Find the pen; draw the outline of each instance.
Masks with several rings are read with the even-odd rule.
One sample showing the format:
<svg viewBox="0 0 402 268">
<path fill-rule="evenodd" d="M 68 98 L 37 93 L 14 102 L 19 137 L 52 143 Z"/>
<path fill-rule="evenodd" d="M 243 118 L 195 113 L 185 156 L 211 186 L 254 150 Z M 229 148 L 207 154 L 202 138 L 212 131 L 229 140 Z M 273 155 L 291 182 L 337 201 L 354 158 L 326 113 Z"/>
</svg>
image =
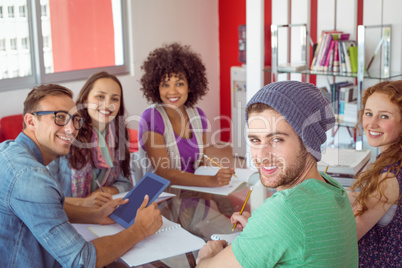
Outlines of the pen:
<svg viewBox="0 0 402 268">
<path fill-rule="evenodd" d="M 247 196 L 243 205 L 239 214 L 240 215 L 242 215 L 243 212 L 248 200 L 253 189 L 253 187 L 250 187 L 250 190 Z M 233 231 L 234 231 L 237 225 L 237 222 L 236 222 L 233 227 L 232 230 Z"/>
<path fill-rule="evenodd" d="M 210 161 L 215 164 L 219 167 L 223 169 L 225 168 L 218 163 L 212 159 L 208 157 L 208 156 L 204 154 L 204 157 Z M 237 178 L 237 177 L 234 173 L 233 176 Z"/>
<path fill-rule="evenodd" d="M 96 183 L 102 192 L 105 192 L 102 186 L 99 182 L 100 181 L 95 180 Z"/>
<path fill-rule="evenodd" d="M 327 173 L 328 167 L 330 166 L 326 166 L 325 173 Z"/>
</svg>

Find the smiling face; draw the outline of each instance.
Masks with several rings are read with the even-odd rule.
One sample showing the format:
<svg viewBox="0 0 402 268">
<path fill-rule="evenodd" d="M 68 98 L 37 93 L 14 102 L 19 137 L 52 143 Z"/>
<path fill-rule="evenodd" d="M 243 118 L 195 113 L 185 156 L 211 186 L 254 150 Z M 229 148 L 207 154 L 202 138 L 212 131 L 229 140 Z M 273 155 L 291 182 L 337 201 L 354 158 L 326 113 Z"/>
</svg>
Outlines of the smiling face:
<svg viewBox="0 0 402 268">
<path fill-rule="evenodd" d="M 88 113 L 91 118 L 92 122 L 92 126 L 96 128 L 101 132 L 105 129 L 108 123 L 114 120 L 119 111 L 121 103 L 121 90 L 119 85 L 114 80 L 107 78 L 102 78 L 95 81 L 92 89 L 89 93 L 86 101 L 87 105 L 87 109 Z"/>
<path fill-rule="evenodd" d="M 55 124 L 54 119 L 55 115 L 53 114 L 44 115 L 36 116 L 32 115 L 32 119 L 33 125 L 29 126 L 34 128 L 36 142 L 39 147 L 45 162 L 45 164 L 49 163 L 59 156 L 68 154 L 72 143 L 77 135 L 78 131 L 73 127 L 73 120 L 70 120 L 66 126 L 59 126 Z M 69 97 L 65 95 L 58 95 L 56 96 L 48 96 L 41 100 L 37 108 L 37 111 L 65 111 L 72 115 L 76 113 L 74 101 Z"/>
<path fill-rule="evenodd" d="M 284 189 L 287 185 L 291 185 L 302 173 L 305 166 L 308 153 L 297 134 L 284 118 L 279 113 L 272 109 L 268 109 L 261 112 L 254 112 L 250 113 L 248 119 L 249 131 L 248 138 L 250 142 L 250 149 L 252 158 L 260 174 L 262 184 L 267 187 L 273 188 Z"/>
<path fill-rule="evenodd" d="M 177 74 L 173 74 L 170 78 L 167 76 L 163 79 L 159 86 L 159 91 L 160 97 L 163 103 L 167 105 L 167 107 L 172 106 L 179 109 L 183 109 L 186 102 L 188 98 L 189 90 L 188 86 L 188 82 L 185 76 L 181 74 L 180 78 Z"/>
<path fill-rule="evenodd" d="M 386 94 L 380 93 L 374 93 L 368 98 L 364 108 L 363 121 L 363 126 L 369 145 L 375 147 L 379 147 L 382 152 L 388 148 L 390 144 L 396 141 L 401 137 L 402 129 L 402 121 L 400 109 L 396 104 L 391 102 Z"/>
</svg>

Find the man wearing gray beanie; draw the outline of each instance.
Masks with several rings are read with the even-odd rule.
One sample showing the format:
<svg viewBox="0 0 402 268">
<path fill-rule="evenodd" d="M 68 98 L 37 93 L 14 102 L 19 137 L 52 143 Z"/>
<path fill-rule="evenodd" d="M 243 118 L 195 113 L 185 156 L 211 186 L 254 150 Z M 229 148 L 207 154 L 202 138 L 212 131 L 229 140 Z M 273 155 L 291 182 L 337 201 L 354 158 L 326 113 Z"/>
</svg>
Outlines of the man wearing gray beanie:
<svg viewBox="0 0 402 268">
<path fill-rule="evenodd" d="M 326 174 L 318 172 L 317 163 L 321 158 L 321 146 L 326 140 L 326 131 L 334 127 L 335 119 L 330 103 L 314 85 L 295 81 L 284 81 L 269 84 L 258 91 L 246 105 L 246 118 L 249 129 L 248 139 L 249 139 L 251 156 L 260 174 L 261 183 L 267 187 L 276 188 L 277 192 L 254 211 L 252 216 L 248 213 L 234 213 L 231 219 L 243 232 L 228 247 L 225 241 L 210 241 L 199 251 L 197 262 L 200 267 L 272 267 L 276 266 L 293 267 L 358 267 L 357 239 L 355 218 L 346 191 L 338 182 Z"/>
</svg>

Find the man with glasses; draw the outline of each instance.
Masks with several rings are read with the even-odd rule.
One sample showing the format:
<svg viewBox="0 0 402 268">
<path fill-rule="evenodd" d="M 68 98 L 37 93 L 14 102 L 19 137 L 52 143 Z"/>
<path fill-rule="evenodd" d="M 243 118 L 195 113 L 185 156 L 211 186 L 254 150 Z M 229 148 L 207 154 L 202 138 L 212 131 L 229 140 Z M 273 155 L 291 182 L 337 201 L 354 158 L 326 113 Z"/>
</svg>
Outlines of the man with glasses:
<svg viewBox="0 0 402 268">
<path fill-rule="evenodd" d="M 132 226 L 115 235 L 96 239 L 90 242 L 85 241 L 83 237 L 78 234 L 71 223 L 88 223 L 109 224 L 114 222 L 108 217 L 118 205 L 124 204 L 128 200 L 117 199 L 109 202 L 100 208 L 77 207 L 73 205 L 63 203 L 65 198 L 59 183 L 49 173 L 46 166 L 57 157 L 69 153 L 70 147 L 84 122 L 75 109 L 71 91 L 61 86 L 49 84 L 36 87 L 30 92 L 24 103 L 24 130 L 14 141 L 10 140 L 0 143 L 0 257 L 0 267 L 96 267 L 105 266 L 121 256 L 129 249 L 146 237 L 155 233 L 162 224 L 161 214 L 154 203 L 147 207 L 148 200 L 147 196 L 138 211 L 135 222 Z"/>
<path fill-rule="evenodd" d="M 73 125 L 76 130 L 79 130 L 82 126 L 84 122 L 83 118 L 77 114 L 72 116 L 65 111 L 41 111 L 37 112 L 32 112 L 33 115 L 39 115 L 54 114 L 54 121 L 56 125 L 60 126 L 64 126 L 68 124 L 72 117 L 73 121 Z"/>
</svg>

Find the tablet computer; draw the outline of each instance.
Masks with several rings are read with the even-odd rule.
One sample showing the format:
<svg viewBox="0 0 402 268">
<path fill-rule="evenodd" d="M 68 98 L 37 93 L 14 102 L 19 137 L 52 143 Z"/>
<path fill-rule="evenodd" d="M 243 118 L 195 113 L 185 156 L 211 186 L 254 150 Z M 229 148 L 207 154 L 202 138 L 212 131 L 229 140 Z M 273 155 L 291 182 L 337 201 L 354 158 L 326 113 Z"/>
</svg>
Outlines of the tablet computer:
<svg viewBox="0 0 402 268">
<path fill-rule="evenodd" d="M 137 211 L 143 202 L 145 195 L 149 195 L 149 200 L 148 205 L 152 203 L 162 192 L 169 184 L 171 182 L 151 172 L 147 172 L 144 176 L 134 187 L 123 199 L 129 199 L 129 202 L 125 204 L 118 207 L 109 217 L 121 225 L 122 227 L 127 228 L 134 223 Z"/>
</svg>

